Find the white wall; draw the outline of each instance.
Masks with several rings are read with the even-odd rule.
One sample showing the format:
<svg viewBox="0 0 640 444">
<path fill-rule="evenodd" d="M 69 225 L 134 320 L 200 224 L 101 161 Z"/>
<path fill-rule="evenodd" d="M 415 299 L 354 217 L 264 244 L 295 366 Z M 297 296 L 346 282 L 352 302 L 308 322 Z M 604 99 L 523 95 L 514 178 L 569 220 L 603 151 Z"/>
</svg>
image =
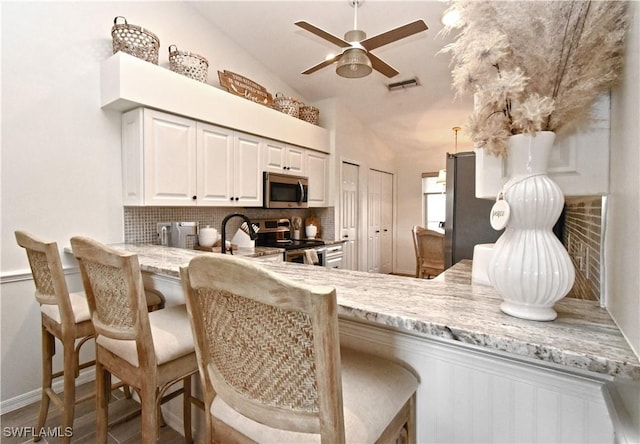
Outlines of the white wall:
<svg viewBox="0 0 640 444">
<path fill-rule="evenodd" d="M 626 42 L 624 74 L 620 85 L 612 91 L 611 110 L 611 167 L 605 247 L 605 262 L 607 277 L 607 308 L 624 333 L 636 353 L 640 356 L 640 244 L 638 230 L 640 225 L 640 128 L 637 123 L 640 112 L 640 88 L 639 84 L 640 64 L 640 5 L 636 2 L 630 2 L 629 6 L 633 17 Z"/>
<path fill-rule="evenodd" d="M 187 2 L 1 2 L 2 71 L 2 185 L 1 270 L 2 274 L 1 323 L 1 399 L 3 403 L 19 395 L 27 394 L 39 387 L 40 359 L 39 317 L 31 281 L 15 281 L 10 277 L 28 271 L 26 255 L 15 243 L 14 230 L 23 229 L 58 243 L 60 248 L 68 245 L 70 237 L 77 234 L 89 235 L 105 242 L 117 242 L 123 240 L 123 213 L 121 195 L 120 146 L 120 113 L 102 111 L 99 104 L 100 84 L 99 70 L 101 61 L 112 55 L 111 27 L 115 16 L 124 15 L 129 22 L 152 30 L 160 39 L 160 65 L 168 68 L 168 48 L 170 44 L 201 54 L 209 59 L 209 84 L 217 84 L 217 69 L 225 69 L 244 74 L 273 91 L 292 90 L 202 19 Z M 80 290 L 79 279 L 72 279 L 71 290 Z M 66 265 L 73 261 L 65 257 Z"/>
</svg>

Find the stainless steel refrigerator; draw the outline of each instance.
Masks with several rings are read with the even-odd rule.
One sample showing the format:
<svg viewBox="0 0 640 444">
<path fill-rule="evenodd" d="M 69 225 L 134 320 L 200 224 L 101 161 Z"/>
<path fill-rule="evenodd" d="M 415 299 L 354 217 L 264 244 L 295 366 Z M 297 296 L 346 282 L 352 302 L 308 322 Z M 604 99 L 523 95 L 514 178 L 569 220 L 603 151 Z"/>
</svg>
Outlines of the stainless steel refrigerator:
<svg viewBox="0 0 640 444">
<path fill-rule="evenodd" d="M 449 267 L 464 259 L 472 259 L 474 246 L 479 243 L 494 243 L 503 232 L 491 229 L 489 221 L 490 210 L 494 202 L 486 199 L 479 199 L 475 197 L 475 152 L 463 152 L 454 154 L 447 154 L 446 173 L 446 209 L 445 232 L 445 268 Z"/>
</svg>

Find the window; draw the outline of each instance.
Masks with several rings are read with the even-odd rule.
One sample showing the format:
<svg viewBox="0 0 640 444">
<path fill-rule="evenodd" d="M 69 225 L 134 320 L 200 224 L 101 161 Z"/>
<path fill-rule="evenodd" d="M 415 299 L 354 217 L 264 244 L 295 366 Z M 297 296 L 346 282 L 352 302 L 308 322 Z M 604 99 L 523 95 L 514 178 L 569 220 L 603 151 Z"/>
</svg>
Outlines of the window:
<svg viewBox="0 0 640 444">
<path fill-rule="evenodd" d="M 438 182 L 438 171 L 431 173 L 423 173 L 422 178 L 423 206 L 423 227 L 437 231 L 443 231 L 444 227 L 444 223 L 446 216 L 446 184 L 442 182 Z"/>
</svg>

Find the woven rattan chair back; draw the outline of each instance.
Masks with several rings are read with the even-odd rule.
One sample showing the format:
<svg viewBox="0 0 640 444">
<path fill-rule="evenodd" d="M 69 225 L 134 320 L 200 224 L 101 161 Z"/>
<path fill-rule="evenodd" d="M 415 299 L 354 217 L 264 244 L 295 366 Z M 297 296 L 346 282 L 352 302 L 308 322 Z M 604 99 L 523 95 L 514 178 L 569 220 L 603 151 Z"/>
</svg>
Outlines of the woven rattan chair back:
<svg viewBox="0 0 640 444">
<path fill-rule="evenodd" d="M 16 231 L 15 234 L 17 243 L 26 250 L 36 289 L 35 298 L 40 304 L 57 305 L 60 313 L 61 325 L 72 325 L 75 321 L 69 297 L 69 293 L 62 266 L 58 248 L 56 242 L 44 241 L 24 231 Z"/>
<path fill-rule="evenodd" d="M 73 252 L 79 264 L 96 334 L 115 339 L 138 341 L 142 346 L 138 347 L 138 358 L 140 363 L 156 363 L 155 359 L 143 283 L 137 256 L 132 253 L 123 253 L 112 249 L 90 238 L 78 236 L 71 239 Z"/>
<path fill-rule="evenodd" d="M 337 324 L 337 308 L 335 290 L 323 287 L 308 287 L 286 280 L 247 260 L 212 254 L 193 258 L 188 267 L 180 269 L 191 319 L 207 407 L 217 395 L 243 415 L 274 428 L 304 432 L 320 433 L 323 442 L 339 443 L 344 441 L 344 422 L 342 404 L 339 343 Z"/>
<path fill-rule="evenodd" d="M 414 226 L 412 232 L 416 254 L 417 265 L 416 276 L 421 278 L 435 276 L 444 271 L 444 234 L 418 226 Z"/>
</svg>

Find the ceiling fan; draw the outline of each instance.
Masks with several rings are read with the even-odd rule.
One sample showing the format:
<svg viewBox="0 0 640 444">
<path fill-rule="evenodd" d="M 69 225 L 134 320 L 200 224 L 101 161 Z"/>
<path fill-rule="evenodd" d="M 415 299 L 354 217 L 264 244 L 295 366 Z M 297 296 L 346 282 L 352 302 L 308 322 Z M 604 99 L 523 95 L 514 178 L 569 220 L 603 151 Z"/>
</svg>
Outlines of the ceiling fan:
<svg viewBox="0 0 640 444">
<path fill-rule="evenodd" d="M 372 50 L 428 29 L 423 20 L 418 20 L 403 26 L 401 26 L 373 37 L 367 38 L 365 32 L 357 29 L 357 10 L 364 0 L 348 0 L 354 10 L 354 29 L 345 33 L 344 39 L 335 36 L 305 21 L 299 21 L 294 24 L 342 48 L 342 52 L 328 59 L 305 70 L 301 74 L 311 74 L 337 61 L 336 73 L 342 77 L 353 78 L 359 78 L 369 75 L 373 69 L 390 78 L 398 74 L 398 71 L 370 52 Z"/>
</svg>

